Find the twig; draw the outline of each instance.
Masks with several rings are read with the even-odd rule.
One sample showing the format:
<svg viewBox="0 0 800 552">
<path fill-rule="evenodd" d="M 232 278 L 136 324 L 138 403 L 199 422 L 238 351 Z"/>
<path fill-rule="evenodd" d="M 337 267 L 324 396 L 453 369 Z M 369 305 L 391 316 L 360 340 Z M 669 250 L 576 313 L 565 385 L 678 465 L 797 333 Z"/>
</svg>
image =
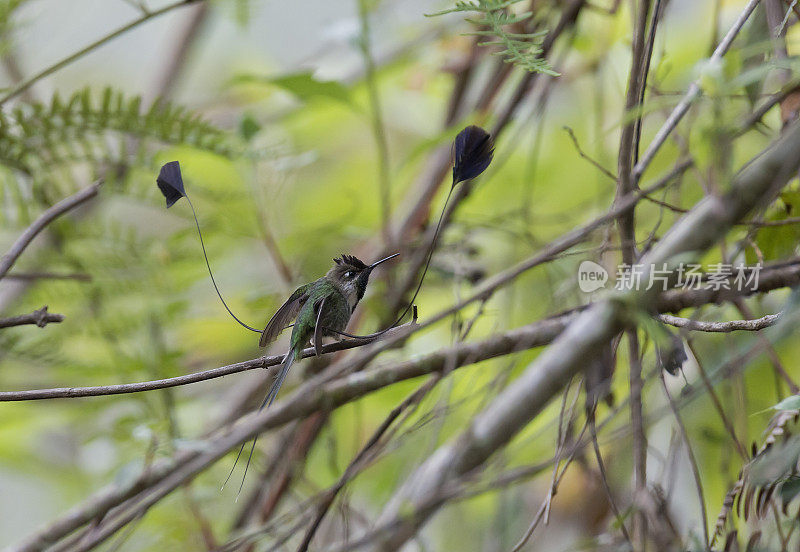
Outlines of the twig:
<svg viewBox="0 0 800 552">
<path fill-rule="evenodd" d="M 694 101 L 702 94 L 700 83 L 699 79 L 692 82 L 683 98 L 673 110 L 652 141 L 633 170 L 633 175 L 636 180 L 640 178 L 668 137 L 686 114 Z M 719 62 L 729 48 L 760 0 L 750 0 L 709 59 L 707 63 L 712 64 Z"/>
<path fill-rule="evenodd" d="M 266 368 L 281 364 L 285 355 L 273 355 L 267 357 L 263 357 L 191 374 L 169 378 L 135 383 L 88 387 L 79 387 L 0 392 L 0 402 L 14 401 L 100 396 L 141 392 L 169 388 L 208 380 L 248 370 L 259 368 Z M 329 353 L 359 347 L 373 343 L 376 339 L 347 339 L 322 346 L 322 353 Z M 386 332 L 385 337 L 398 335 L 413 327 L 416 323 L 412 322 Z M 314 347 L 310 347 L 303 350 L 302 358 L 316 356 Z"/>
<path fill-rule="evenodd" d="M 173 378 L 135 383 L 106 386 L 63 388 L 0 392 L 0 402 L 26 400 L 85 397 L 140 392 L 179 386 L 205 381 L 248 370 L 273 366 L 279 363 L 284 357 L 277 355 L 252 360 Z M 734 298 L 720 295 L 720 291 L 675 289 L 663 293 L 656 307 L 662 313 L 679 311 L 687 308 L 720 303 Z M 762 271 L 758 288 L 749 292 L 753 293 L 766 293 L 775 289 L 796 285 L 800 279 L 800 259 L 790 263 L 784 263 L 776 267 L 765 267 Z M 587 308 L 583 307 L 556 314 L 533 323 L 541 330 L 541 345 L 549 344 L 566 326 L 576 316 Z M 360 347 L 374 341 L 344 340 L 323 346 L 323 353 Z M 422 323 L 413 327 L 409 331 L 419 331 L 442 319 L 448 314 L 469 305 L 469 301 L 463 301 Z M 407 335 L 392 331 L 385 334 L 379 345 L 387 348 L 397 345 L 395 339 L 405 339 Z M 314 355 L 314 348 L 309 348 L 303 351 L 303 359 Z M 686 320 L 670 316 L 670 320 Z"/>
<path fill-rule="evenodd" d="M 398 417 L 410 406 L 419 402 L 439 378 L 430 379 L 392 410 L 349 464 L 340 478 L 332 487 L 328 489 L 317 507 L 314 519 L 296 552 L 306 552 L 309 545 L 331 505 L 342 488 L 354 477 L 373 449 Z"/>
<path fill-rule="evenodd" d="M 101 518 L 114 507 L 141 494 L 146 497 L 136 507 L 136 511 L 126 517 L 129 521 L 139 516 L 141 507 L 145 509 L 176 488 L 184 484 L 235 447 L 263 432 L 284 425 L 290 421 L 304 418 L 315 412 L 333 409 L 398 382 L 440 372 L 447 366 L 461 367 L 466 362 L 475 363 L 546 343 L 553 339 L 564 325 L 553 323 L 543 326 L 538 324 L 513 330 L 486 340 L 445 349 L 415 359 L 402 362 L 393 362 L 370 371 L 357 373 L 326 383 L 319 377 L 307 381 L 288 397 L 273 404 L 271 408 L 252 414 L 232 428 L 226 427 L 212 436 L 202 450 L 183 451 L 170 459 L 154 463 L 135 481 L 119 485 L 110 485 L 9 550 L 16 552 L 39 550 L 45 545 L 52 544 L 92 520 Z M 114 521 L 112 525 L 95 532 L 93 538 L 107 538 L 126 524 Z M 308 354 L 313 354 L 313 349 L 307 349 Z"/>
<path fill-rule="evenodd" d="M 747 320 L 734 320 L 722 322 L 713 322 L 699 321 L 675 316 L 667 314 L 661 314 L 656 317 L 661 322 L 675 327 L 698 331 L 714 333 L 727 333 L 735 331 L 758 331 L 774 325 L 780 320 L 781 314 L 770 314 L 757 319 Z"/>
<path fill-rule="evenodd" d="M 630 409 L 633 458 L 633 475 L 635 487 L 633 504 L 634 508 L 632 528 L 631 532 L 634 544 L 634 550 L 644 552 L 648 541 L 647 514 L 642 506 L 647 490 L 647 453 L 648 445 L 643 406 L 643 396 L 644 381 L 642 375 L 642 370 L 639 341 L 636 329 L 632 329 L 627 332 L 629 364 Z"/>
<path fill-rule="evenodd" d="M 64 316 L 60 314 L 48 313 L 47 311 L 48 307 L 46 305 L 41 308 L 28 314 L 5 318 L 0 319 L 0 328 L 6 328 L 16 326 L 34 324 L 43 328 L 49 323 L 59 323 L 64 320 Z"/>
<path fill-rule="evenodd" d="M 594 166 L 604 175 L 616 183 L 617 180 L 617 176 L 603 166 L 597 161 L 583 151 L 572 128 L 568 126 L 564 126 L 563 128 L 567 133 L 571 140 L 579 156 L 586 160 Z"/>
<path fill-rule="evenodd" d="M 138 18 L 104 36 L 81 49 L 69 55 L 18 84 L 14 87 L 0 99 L 0 106 L 29 89 L 33 84 L 66 66 L 108 42 L 150 20 L 182 6 L 189 5 L 202 0 L 180 0 L 156 10 L 145 12 Z"/>
<path fill-rule="evenodd" d="M 785 219 L 775 220 L 748 221 L 737 224 L 743 226 L 747 226 L 755 228 L 766 227 L 777 227 L 790 225 L 794 225 L 800 223 L 800 217 L 790 217 Z"/>
<path fill-rule="evenodd" d="M 610 486 L 604 461 L 603 460 L 597 437 L 596 420 L 595 422 L 596 405 L 592 405 L 590 410 L 587 414 L 591 440 L 600 476 L 601 483 L 612 511 L 622 534 L 633 550 L 633 545 L 630 535 L 626 528 L 625 521 L 617 505 Z"/>
<path fill-rule="evenodd" d="M 158 85 L 156 89 L 155 100 L 163 102 L 170 98 L 183 71 L 192 48 L 199 36 L 208 17 L 209 9 L 209 3 L 202 2 L 189 14 L 189 18 L 176 41 L 173 52 L 165 65 Z"/>
<path fill-rule="evenodd" d="M 6 49 L 5 53 L 1 55 L 3 65 L 7 74 L 15 85 L 25 79 L 17 57 L 10 44 Z M 32 91 L 29 89 L 23 92 L 22 96 L 25 101 L 32 102 L 36 100 L 36 98 Z M 3 39 L 11 42 L 10 37 L 4 35 Z"/>
<path fill-rule="evenodd" d="M 444 488 L 465 474 L 478 468 L 495 453 L 499 451 L 542 411 L 569 380 L 585 366 L 585 359 L 594 357 L 624 326 L 624 321 L 634 308 L 648 310 L 656 303 L 659 290 L 630 290 L 619 297 L 597 302 L 575 319 L 548 348 L 543 351 L 514 382 L 500 393 L 491 404 L 475 417 L 467 430 L 440 448 L 410 475 L 387 503 L 376 524 L 392 526 L 391 531 L 370 542 L 371 550 L 397 550 L 442 506 L 441 501 L 429 502 Z M 730 229 L 734 221 L 739 220 L 755 207 L 772 197 L 794 174 L 800 164 L 800 125 L 794 124 L 770 147 L 739 172 L 729 190 L 723 195 L 705 197 L 664 236 L 641 261 L 648 277 L 648 266 L 659 266 L 682 255 L 698 255 L 709 248 Z"/>
<path fill-rule="evenodd" d="M 705 546 L 708 546 L 710 541 L 707 517 L 707 513 L 702 484 L 697 461 L 685 426 L 680 416 L 679 410 L 668 389 L 664 375 L 663 370 L 659 370 L 659 375 L 662 385 L 665 394 L 679 430 L 682 439 L 686 447 L 687 455 L 695 482 L 699 501 Z"/>
<path fill-rule="evenodd" d="M 549 524 L 549 514 L 553 498 L 556 493 L 562 479 L 575 456 L 582 448 L 578 446 L 572 446 L 562 469 L 559 469 L 565 446 L 562 420 L 565 410 L 567 397 L 569 393 L 568 385 L 563 394 L 562 406 L 560 411 L 556 451 L 553 464 L 553 473 L 551 479 L 551 483 L 545 498 L 536 514 L 523 535 L 512 548 L 510 552 L 519 552 L 530 539 L 543 519 L 545 524 Z M 580 393 L 579 388 L 570 406 L 569 417 L 571 418 L 574 407 Z M 587 425 L 584 425 L 580 434 L 576 440 L 579 445 L 582 441 Z"/>
<path fill-rule="evenodd" d="M 646 46 L 647 23 L 651 4 L 650 0 L 640 0 L 632 3 L 634 11 L 634 25 L 631 52 L 631 63 L 626 94 L 625 114 L 639 113 L 622 127 L 617 164 L 617 181 L 616 198 L 624 197 L 637 189 L 639 183 L 632 168 L 638 159 L 640 125 L 642 116 L 640 107 L 644 98 L 644 90 L 650 59 Z M 639 504 L 646 489 L 646 470 L 647 438 L 645 433 L 642 400 L 643 387 L 637 330 L 628 329 L 629 361 L 630 413 L 631 417 L 633 470 L 635 488 L 634 511 L 632 527 L 634 550 L 645 552 L 647 543 L 647 516 Z M 635 235 L 635 210 L 631 209 L 620 215 L 617 222 L 623 263 L 633 265 L 637 258 Z M 654 15 L 652 32 L 654 36 L 658 13 Z"/>
<path fill-rule="evenodd" d="M 656 0 L 651 11 L 650 24 L 647 31 L 645 51 L 643 53 L 643 59 L 641 77 L 641 83 L 639 89 L 639 96 L 637 105 L 640 109 L 644 104 L 648 81 L 649 73 L 655 41 L 657 27 L 661 16 L 662 4 L 661 0 Z M 635 133 L 633 149 L 633 164 L 638 163 L 639 158 L 642 123 L 642 114 L 640 113 L 635 120 Z"/>
<path fill-rule="evenodd" d="M 36 236 L 51 222 L 63 214 L 97 195 L 101 182 L 96 183 L 67 198 L 65 198 L 43 212 L 23 233 L 16 241 L 5 255 L 0 260 L 0 280 L 4 277 L 25 249 Z"/>
<path fill-rule="evenodd" d="M 369 97 L 370 115 L 374 139 L 378 152 L 378 159 L 380 203 L 382 218 L 382 230 L 384 242 L 384 246 L 390 249 L 394 247 L 390 229 L 391 219 L 391 180 L 388 142 L 376 77 L 375 62 L 371 50 L 371 40 L 368 8 L 370 4 L 367 0 L 357 0 L 360 26 L 360 35 L 357 39 L 364 63 L 365 71 L 365 80 Z"/>
<path fill-rule="evenodd" d="M 772 344 L 767 337 L 762 334 L 758 334 L 758 338 L 766 347 L 767 354 L 773 366 L 774 371 L 777 377 L 783 378 L 789 387 L 792 394 L 797 394 L 800 390 L 798 386 L 790 376 L 783 365 L 777 352 Z M 753 313 L 744 301 L 741 298 L 733 302 L 743 317 L 748 318 L 753 318 Z M 778 393 L 780 396 L 780 390 L 778 385 Z"/>
<path fill-rule="evenodd" d="M 40 272 L 14 272 L 5 274 L 5 279 L 10 280 L 15 280 L 30 281 L 42 279 L 63 280 L 74 280 L 82 282 L 88 282 L 92 281 L 92 277 L 90 274 L 80 273 L 62 273 Z"/>
<path fill-rule="evenodd" d="M 628 80 L 624 110 L 624 115 L 640 112 L 635 118 L 631 118 L 622 128 L 617 163 L 617 182 L 616 197 L 620 198 L 630 193 L 637 188 L 637 179 L 632 168 L 638 156 L 637 128 L 642 116 L 639 108 L 645 76 L 649 72 L 648 59 L 645 50 L 646 29 L 650 5 L 650 0 L 638 0 L 632 4 L 635 16 L 631 50 L 631 62 Z M 618 222 L 623 263 L 634 264 L 636 255 L 635 244 L 634 209 L 620 215 Z"/>
<path fill-rule="evenodd" d="M 694 357 L 703 384 L 724 426 L 731 438 L 737 451 L 745 462 L 750 458 L 747 450 L 737 437 L 733 424 L 729 419 L 719 398 L 715 392 L 712 383 L 703 367 L 702 362 L 691 339 L 687 339 L 687 344 Z"/>
</svg>

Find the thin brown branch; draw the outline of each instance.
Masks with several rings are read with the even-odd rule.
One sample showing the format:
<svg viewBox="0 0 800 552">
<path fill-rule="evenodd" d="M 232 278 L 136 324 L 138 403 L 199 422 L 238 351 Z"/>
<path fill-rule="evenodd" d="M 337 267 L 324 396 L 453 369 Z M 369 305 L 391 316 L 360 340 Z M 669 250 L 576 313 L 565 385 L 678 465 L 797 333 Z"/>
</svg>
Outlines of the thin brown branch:
<svg viewBox="0 0 800 552">
<path fill-rule="evenodd" d="M 590 412 L 587 413 L 591 440 L 594 453 L 600 476 L 601 483 L 612 511 L 614 515 L 621 532 L 631 548 L 633 548 L 631 537 L 626 527 L 624 518 L 616 503 L 608 478 L 607 473 L 597 438 L 597 432 L 595 418 L 596 406 L 592 405 Z"/>
<path fill-rule="evenodd" d="M 523 535 L 513 547 L 510 552 L 519 552 L 527 544 L 542 520 L 545 524 L 549 523 L 549 515 L 553 499 L 563 478 L 576 455 L 582 448 L 578 446 L 571 446 L 571 451 L 567 454 L 563 468 L 559 469 L 562 457 L 564 454 L 566 434 L 563 430 L 562 420 L 564 416 L 569 390 L 568 385 L 563 394 L 562 406 L 560 414 L 555 459 L 553 463 L 553 473 L 548 491 L 539 509 Z M 570 419 L 579 395 L 579 389 L 575 395 L 569 410 Z M 581 443 L 588 424 L 588 419 L 575 442 Z"/>
<path fill-rule="evenodd" d="M 0 328 L 5 328 L 23 325 L 36 325 L 42 328 L 49 323 L 59 323 L 64 320 L 64 316 L 60 314 L 48 313 L 48 308 L 46 305 L 41 308 L 31 313 L 0 319 Z"/>
<path fill-rule="evenodd" d="M 30 281 L 43 279 L 62 280 L 73 280 L 83 282 L 88 282 L 92 281 L 92 277 L 90 274 L 80 273 L 63 273 L 41 272 L 14 272 L 5 274 L 5 279 L 10 280 L 15 280 Z"/>
<path fill-rule="evenodd" d="M 97 182 L 92 185 L 67 198 L 60 201 L 46 210 L 26 229 L 0 261 L 0 280 L 4 277 L 25 249 L 38 234 L 49 224 L 58 217 L 71 210 L 97 195 L 101 182 Z"/>
<path fill-rule="evenodd" d="M 617 180 L 617 176 L 607 169 L 599 162 L 584 152 L 572 128 L 567 126 L 562 127 L 567 133 L 571 140 L 579 156 L 587 161 L 594 166 L 604 175 L 616 183 Z"/>
<path fill-rule="evenodd" d="M 376 66 L 371 47 L 371 32 L 369 11 L 371 3 L 366 0 L 357 0 L 358 14 L 360 25 L 360 35 L 357 40 L 364 64 L 365 70 L 365 80 L 369 100 L 370 118 L 375 144 L 377 149 L 378 167 L 378 180 L 380 204 L 382 220 L 381 228 L 385 247 L 392 250 L 394 240 L 391 234 L 391 177 L 388 140 L 377 82 Z"/>
<path fill-rule="evenodd" d="M 465 474 L 478 468 L 495 453 L 499 451 L 548 405 L 550 401 L 585 364 L 585 359 L 594 357 L 623 328 L 632 309 L 640 308 L 646 311 L 656 304 L 659 292 L 652 289 L 626 292 L 623 300 L 616 298 L 599 301 L 578 316 L 534 362 L 484 410 L 474 418 L 468 429 L 455 439 L 441 447 L 414 471 L 388 502 L 377 521 L 377 526 L 389 526 L 393 529 L 371 542 L 370 549 L 384 551 L 397 549 L 413 536 L 442 505 L 441 491 Z M 665 235 L 641 261 L 646 276 L 650 267 L 674 262 L 678 256 L 698 255 L 712 246 L 739 220 L 751 210 L 769 200 L 793 175 L 800 164 L 800 125 L 795 124 L 787 129 L 782 137 L 739 172 L 727 193 L 723 195 L 705 197 Z"/>
<path fill-rule="evenodd" d="M 189 16 L 175 42 L 173 51 L 163 69 L 155 95 L 156 101 L 167 101 L 172 95 L 175 87 L 184 71 L 192 49 L 201 33 L 209 14 L 209 3 L 202 2 L 191 9 Z"/>
<path fill-rule="evenodd" d="M 698 464 L 692 448 L 691 442 L 677 406 L 669 391 L 662 369 L 659 374 L 663 389 L 674 417 L 682 439 L 684 443 L 698 494 L 698 499 L 700 507 L 702 525 L 705 545 L 707 546 L 710 540 L 707 517 L 707 513 L 702 484 Z"/>
<path fill-rule="evenodd" d="M 306 552 L 323 519 L 339 493 L 349 481 L 353 479 L 361 468 L 365 464 L 383 436 L 399 416 L 412 405 L 418 403 L 421 399 L 438 380 L 438 378 L 431 378 L 393 409 L 359 451 L 347 467 L 338 481 L 326 491 L 322 499 L 317 505 L 314 519 L 303 538 L 296 552 Z"/>
<path fill-rule="evenodd" d="M 25 79 L 17 57 L 15 53 L 10 47 L 0 56 L 6 72 L 14 84 L 20 83 Z M 32 90 L 28 89 L 21 93 L 23 99 L 28 102 L 32 102 L 36 100 L 36 98 Z M 2 37 L 7 40 L 10 40 L 10 37 Z"/>
<path fill-rule="evenodd" d="M 732 440 L 739 455 L 746 461 L 749 457 L 746 447 L 741 442 L 737 436 L 735 428 L 727 415 L 719 398 L 715 392 L 711 381 L 708 376 L 698 355 L 698 353 L 691 339 L 687 339 L 687 344 L 694 357 L 703 384 L 724 426 Z"/>
<path fill-rule="evenodd" d="M 330 410 L 400 381 L 437 373 L 451 366 L 455 368 L 538 346 L 551 341 L 564 326 L 559 321 L 516 329 L 485 340 L 444 349 L 412 360 L 392 363 L 325 383 L 319 378 L 309 380 L 288 397 L 273 404 L 271 408 L 252 414 L 232 428 L 227 427 L 210 437 L 202 451 L 181 451 L 172 458 L 157 462 L 145 470 L 139 478 L 126 484 L 112 485 L 100 491 L 47 526 L 10 549 L 16 552 L 36 550 L 56 542 L 92 520 L 101 518 L 114 507 L 141 494 L 144 498 L 137 502 L 136 513 L 125 514 L 127 521 L 113 520 L 101 530 L 93 532 L 93 542 L 101 542 L 140 514 L 139 508 L 148 508 L 174 489 L 184 484 L 235 447 L 259 434 L 320 411 Z"/>
<path fill-rule="evenodd" d="M 632 534 L 635 551 L 644 552 L 648 541 L 648 519 L 643 505 L 647 491 L 647 457 L 648 443 L 645 428 L 646 424 L 643 406 L 643 396 L 644 381 L 642 375 L 642 370 L 639 339 L 635 329 L 631 329 L 627 333 L 629 365 L 630 413 L 631 426 L 634 489 Z"/>
<path fill-rule="evenodd" d="M 86 397 L 140 392 L 191 384 L 245 371 L 273 366 L 281 362 L 283 355 L 274 355 L 176 377 L 143 382 L 105 386 L 61 388 L 0 392 L 0 402 L 27 400 Z M 728 290 L 689 290 L 675 289 L 662 293 L 655 308 L 660 313 L 676 312 L 687 308 L 736 300 L 742 295 L 732 295 Z M 800 281 L 800 258 L 790 263 L 782 263 L 774 267 L 763 267 L 758 288 L 746 291 L 748 294 L 769 292 L 773 290 L 797 285 Z M 550 316 L 535 323 L 547 335 L 554 337 L 584 308 L 578 308 Z M 345 340 L 323 346 L 323 353 L 327 353 L 361 347 L 376 342 L 371 340 Z M 467 306 L 469 302 L 464 301 L 443 311 L 424 323 L 416 325 L 412 328 L 407 324 L 398 328 L 409 328 L 409 332 L 421 331 L 449 314 Z M 399 341 L 408 338 L 408 333 L 391 330 L 378 344 L 378 352 L 397 345 Z M 303 358 L 315 356 L 313 347 L 303 351 Z M 676 317 L 665 317 L 663 321 L 671 320 L 681 324 L 684 319 Z M 548 344 L 552 338 L 545 338 L 542 344 Z M 358 360 L 359 364 L 366 362 L 363 358 Z M 695 321 L 691 323 L 710 324 Z"/>
<path fill-rule="evenodd" d="M 774 325 L 780 320 L 781 314 L 770 314 L 757 319 L 745 320 L 736 320 L 721 322 L 713 322 L 699 321 L 666 314 L 657 315 L 658 320 L 669 325 L 680 328 L 686 328 L 690 330 L 714 333 L 727 333 L 735 331 L 758 331 Z"/>
<path fill-rule="evenodd" d="M 622 127 L 617 164 L 617 181 L 616 198 L 624 197 L 638 188 L 638 180 L 632 169 L 638 158 L 640 128 L 642 115 L 640 107 L 644 98 L 646 78 L 649 72 L 650 57 L 646 49 L 647 24 L 651 6 L 651 0 L 640 0 L 632 3 L 634 11 L 634 24 L 631 51 L 631 60 L 625 102 L 625 114 L 639 113 Z M 638 335 L 635 328 L 627 332 L 629 365 L 630 409 L 632 440 L 633 472 L 635 491 L 632 531 L 634 550 L 645 552 L 647 543 L 647 516 L 639 504 L 646 490 L 646 469 L 647 441 L 642 402 L 643 382 L 642 378 Z M 620 215 L 618 221 L 619 237 L 623 263 L 630 265 L 636 262 L 635 208 Z M 651 33 L 654 34 L 658 14 L 654 14 Z"/>
<path fill-rule="evenodd" d="M 789 387 L 792 394 L 797 394 L 800 390 L 783 365 L 777 352 L 771 342 L 763 335 L 759 333 L 758 338 L 766 347 L 767 354 L 773 366 L 775 374 L 786 382 Z M 745 302 L 741 299 L 733 302 L 744 318 L 753 318 L 753 313 Z"/>
<path fill-rule="evenodd" d="M 195 3 L 203 0 L 180 0 L 153 11 L 144 11 L 140 17 L 100 38 L 83 48 L 69 55 L 16 85 L 0 99 L 0 106 L 29 89 L 33 84 L 65 67 L 94 50 L 146 22 L 154 18 L 169 12 L 177 8 Z"/>
<path fill-rule="evenodd" d="M 142 392 L 181 386 L 258 368 L 266 368 L 281 364 L 285 355 L 272 355 L 191 374 L 169 378 L 135 383 L 88 387 L 78 387 L 0 392 L 0 402 L 14 401 L 87 397 Z M 365 346 L 376 341 L 373 337 L 368 339 L 349 339 L 327 344 L 322 347 L 322 354 Z M 397 336 L 401 334 L 406 335 L 406 331 L 416 325 L 415 321 L 393 329 L 385 334 L 384 338 Z M 302 358 L 317 356 L 314 347 L 310 347 L 303 350 Z"/>
<path fill-rule="evenodd" d="M 634 178 L 638 180 L 653 160 L 657 153 L 686 114 L 691 106 L 702 94 L 700 79 L 692 82 L 683 98 L 673 110 L 633 169 Z M 760 0 L 750 0 L 707 62 L 711 64 L 719 62 L 728 50 L 750 16 Z"/>
</svg>

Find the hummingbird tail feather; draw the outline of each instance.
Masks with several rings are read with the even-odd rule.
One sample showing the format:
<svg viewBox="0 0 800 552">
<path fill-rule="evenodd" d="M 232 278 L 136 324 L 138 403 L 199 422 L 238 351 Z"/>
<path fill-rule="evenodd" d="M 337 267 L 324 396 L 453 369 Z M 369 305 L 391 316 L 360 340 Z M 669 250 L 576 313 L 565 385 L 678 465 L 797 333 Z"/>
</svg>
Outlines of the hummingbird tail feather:
<svg viewBox="0 0 800 552">
<path fill-rule="evenodd" d="M 220 491 L 223 491 L 231 477 L 240 458 L 246 443 L 247 442 L 243 442 L 237 454 L 237 456 L 231 469 L 220 489 Z"/>
<path fill-rule="evenodd" d="M 242 322 L 230 309 L 222 296 L 214 278 L 204 244 L 202 234 L 195 210 L 187 195 L 185 196 L 190 206 L 198 233 L 203 254 L 213 286 L 218 296 L 224 307 L 237 323 L 249 330 L 257 333 L 261 333 L 261 330 L 259 330 Z"/>
<path fill-rule="evenodd" d="M 290 368 L 298 356 L 296 351 L 290 350 L 285 357 L 281 369 L 271 387 L 266 397 L 259 408 L 260 412 L 266 405 L 267 409 L 272 403 L 276 397 L 279 390 L 283 383 Z M 253 440 L 240 486 L 237 496 L 237 502 L 243 487 L 257 440 L 257 435 Z M 241 455 L 244 443 L 238 454 Z M 237 462 L 240 457 L 237 455 Z"/>
<path fill-rule="evenodd" d="M 293 350 L 288 352 L 283 362 L 281 369 L 269 391 L 267 396 L 259 409 L 270 406 L 276 397 L 278 392 L 281 387 L 290 368 L 298 356 L 296 351 Z"/>
</svg>

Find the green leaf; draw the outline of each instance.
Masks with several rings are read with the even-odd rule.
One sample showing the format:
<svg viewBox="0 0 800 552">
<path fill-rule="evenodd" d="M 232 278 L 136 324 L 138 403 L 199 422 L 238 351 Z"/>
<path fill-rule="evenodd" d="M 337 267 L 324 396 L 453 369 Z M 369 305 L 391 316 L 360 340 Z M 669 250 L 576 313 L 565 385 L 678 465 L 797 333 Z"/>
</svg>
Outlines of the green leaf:
<svg viewBox="0 0 800 552">
<path fill-rule="evenodd" d="M 760 227 L 755 238 L 756 243 L 766 261 L 780 259 L 794 255 L 800 240 L 800 225 L 792 223 L 781 225 Z M 772 205 L 765 216 L 765 222 L 779 222 L 795 217 L 800 211 L 800 192 L 795 189 L 787 189 L 780 194 L 780 201 Z M 757 258 L 753 250 L 748 250 L 746 254 L 748 262 L 757 262 Z"/>
<path fill-rule="evenodd" d="M 772 484 L 789 476 L 794 468 L 800 454 L 800 436 L 794 436 L 783 442 L 777 442 L 767 450 L 764 454 L 757 457 L 750 466 L 750 481 L 755 486 Z"/>
<path fill-rule="evenodd" d="M 290 93 L 302 102 L 308 102 L 315 98 L 325 98 L 335 100 L 350 105 L 352 102 L 349 89 L 337 81 L 322 81 L 315 79 L 311 72 L 307 71 L 270 78 L 256 75 L 241 75 L 234 78 L 234 83 L 263 83 L 276 86 Z"/>
<path fill-rule="evenodd" d="M 779 493 L 783 504 L 789 504 L 800 492 L 800 477 L 796 476 L 792 476 L 784 482 L 781 486 Z"/>
<path fill-rule="evenodd" d="M 800 395 L 793 395 L 781 401 L 772 407 L 775 410 L 795 410 L 800 409 Z"/>
<path fill-rule="evenodd" d="M 242 118 L 239 125 L 239 132 L 245 141 L 250 141 L 254 135 L 260 132 L 261 126 L 251 114 L 245 114 Z"/>
</svg>

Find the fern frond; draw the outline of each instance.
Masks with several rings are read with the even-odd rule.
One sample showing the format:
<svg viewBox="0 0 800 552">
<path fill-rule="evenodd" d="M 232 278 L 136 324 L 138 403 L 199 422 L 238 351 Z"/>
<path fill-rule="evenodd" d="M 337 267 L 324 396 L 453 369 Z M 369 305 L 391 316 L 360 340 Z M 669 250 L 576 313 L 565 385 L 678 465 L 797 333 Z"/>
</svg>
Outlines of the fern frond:
<svg viewBox="0 0 800 552">
<path fill-rule="evenodd" d="M 788 425 L 800 421 L 800 410 L 786 410 L 778 413 L 771 419 L 762 445 L 758 448 L 753 444 L 752 459 L 743 466 L 738 479 L 726 495 L 720 512 L 716 520 L 711 546 L 722 535 L 731 516 L 734 511 L 746 521 L 752 516 L 763 517 L 777 490 L 780 499 L 780 489 L 787 481 L 792 483 L 795 472 L 794 467 L 797 462 L 797 454 L 792 455 L 787 464 L 788 468 L 775 470 L 775 461 L 770 462 L 767 455 L 776 453 L 786 461 L 786 449 L 780 450 L 780 445 L 788 443 L 793 438 L 795 451 L 797 448 L 796 437 L 792 437 L 793 430 Z M 754 467 L 760 467 L 762 473 L 757 475 L 753 473 Z M 794 496 L 783 502 L 784 513 L 788 503 Z M 763 464 L 766 460 L 771 470 L 764 470 Z M 765 478 L 763 472 L 770 472 L 770 478 Z"/>
<path fill-rule="evenodd" d="M 458 0 L 452 8 L 432 14 L 434 16 L 459 12 L 467 12 L 476 13 L 477 17 L 467 19 L 471 24 L 487 29 L 474 31 L 468 34 L 480 36 L 491 36 L 497 39 L 481 42 L 482 46 L 498 46 L 502 49 L 496 54 L 503 57 L 504 61 L 514 64 L 527 71 L 537 73 L 543 73 L 554 76 L 558 76 L 546 59 L 542 57 L 542 41 L 546 32 L 527 33 L 511 32 L 507 31 L 504 27 L 524 22 L 532 16 L 532 12 L 514 13 L 507 9 L 522 0 L 480 0 L 470 1 Z"/>
<path fill-rule="evenodd" d="M 168 104 L 156 103 L 143 113 L 141 96 L 127 97 L 121 92 L 107 88 L 96 98 L 89 89 L 79 91 L 64 100 L 57 92 L 48 103 L 38 103 L 16 107 L 11 112 L 0 112 L 0 163 L 33 174 L 39 164 L 95 159 L 109 148 L 106 140 L 116 135 L 168 144 L 184 144 L 228 156 L 234 152 L 226 133 L 184 109 Z"/>
</svg>

